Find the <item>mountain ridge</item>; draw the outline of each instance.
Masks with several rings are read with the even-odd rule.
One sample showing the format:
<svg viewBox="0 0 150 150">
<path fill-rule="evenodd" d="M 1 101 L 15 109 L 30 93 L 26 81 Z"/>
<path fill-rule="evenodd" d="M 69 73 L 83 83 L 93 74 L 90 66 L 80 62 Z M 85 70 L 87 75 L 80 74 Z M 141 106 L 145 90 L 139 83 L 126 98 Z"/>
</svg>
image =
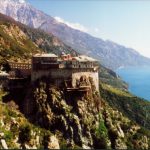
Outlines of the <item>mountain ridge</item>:
<svg viewBox="0 0 150 150">
<path fill-rule="evenodd" d="M 101 64 L 105 66 L 114 70 L 122 66 L 126 67 L 127 66 L 136 66 L 149 65 L 150 63 L 150 59 L 141 55 L 134 50 L 134 49 L 123 46 L 107 40 L 107 41 L 92 36 L 87 33 L 79 31 L 80 30 L 73 29 L 65 24 L 59 22 L 52 17 L 37 9 L 32 6 L 28 3 L 24 2 L 25 3 L 18 3 L 14 0 L 15 1 L 7 2 L 10 0 L 5 0 L 4 4 L 2 0 L 0 0 L 0 12 L 9 16 L 22 23 L 35 28 L 39 28 L 43 30 L 48 33 L 52 33 L 57 37 L 63 41 L 65 43 L 70 46 L 78 52 L 82 54 L 86 54 L 95 58 L 99 60 Z"/>
<path fill-rule="evenodd" d="M 36 51 L 37 53 L 42 52 L 53 53 L 57 55 L 61 55 L 63 51 L 63 53 L 68 53 L 74 55 L 75 55 L 78 53 L 75 51 L 70 47 L 65 44 L 60 40 L 52 34 L 47 34 L 42 31 L 38 29 L 34 29 L 26 26 L 27 25 L 22 24 L 19 22 L 17 22 L 13 19 L 8 16 L 1 14 L 0 15 L 0 26 L 4 26 L 7 27 L 7 31 L 5 31 L 5 35 L 9 36 L 9 28 L 6 26 L 10 26 L 14 33 L 16 28 L 25 35 L 31 45 L 32 44 L 38 51 Z M 16 59 L 20 58 L 21 61 L 26 61 L 30 59 L 31 57 L 31 55 L 29 54 L 35 53 L 34 49 L 33 48 L 29 48 L 24 50 L 23 53 L 19 53 L 22 51 L 16 49 L 16 46 L 15 46 L 17 41 L 15 42 L 11 42 L 12 47 L 15 47 L 12 52 L 12 48 L 7 49 L 7 45 L 6 44 L 4 45 L 3 43 L 3 55 L 1 50 L 0 52 L 1 55 L 0 60 L 0 65 L 6 63 L 6 59 L 9 60 L 11 60 L 13 55 L 16 54 L 18 54 L 17 58 L 15 55 L 15 59 L 18 58 Z M 105 83 L 112 85 L 121 89 L 127 90 L 127 84 L 120 79 L 116 74 L 116 73 L 100 65 L 100 69 L 101 68 L 99 72 L 100 74 L 100 79 Z M 24 59 L 24 54 L 27 55 L 28 59 Z M 2 37 L 0 38 L 5 39 L 5 36 L 3 35 L 0 36 Z M 16 36 L 13 38 L 17 38 L 18 35 L 17 34 L 13 35 Z M 30 52 L 31 53 L 27 53 L 28 49 Z M 0 41 L 1 46 L 2 45 L 2 41 Z M 9 55 L 9 58 L 5 55 Z M 15 26 L 13 27 L 12 28 L 11 26 Z M 5 41 L 9 42 L 8 40 Z M 11 38 L 10 36 L 9 40 Z"/>
<path fill-rule="evenodd" d="M 21 32 L 30 43 L 32 43 L 32 46 L 33 44 L 35 48 L 33 49 L 32 47 L 28 48 L 30 52 L 33 51 L 34 53 L 34 49 L 36 49 L 38 50 L 37 53 L 41 51 L 49 52 L 57 54 L 61 54 L 63 52 L 74 54 L 76 54 L 76 52 L 70 47 L 66 45 L 60 40 L 58 38 L 51 34 L 47 34 L 42 31 L 37 29 L 33 29 L 25 25 L 20 23 L 21 22 L 17 22 L 8 16 L 4 15 L 0 13 L 0 19 L 1 33 L 1 37 L 2 39 L 6 39 L 4 35 L 5 34 L 7 34 L 7 39 L 9 36 L 9 40 L 11 38 L 13 38 L 13 40 L 19 38 L 19 32 Z M 2 43 L 2 40 L 0 43 L 4 45 L 3 49 L 7 49 L 6 41 L 6 43 Z M 15 42 L 19 44 L 20 44 L 21 40 L 20 42 L 19 39 Z M 12 41 L 11 45 L 15 46 L 13 42 Z M 24 48 L 26 45 L 21 44 Z M 26 50 L 23 52 L 26 53 Z M 12 35 L 13 32 L 13 37 Z M 15 31 L 16 29 L 17 31 Z M 18 35 L 17 33 L 18 32 Z M 16 54 L 16 51 L 15 52 Z M 21 55 L 20 56 L 21 58 Z"/>
</svg>

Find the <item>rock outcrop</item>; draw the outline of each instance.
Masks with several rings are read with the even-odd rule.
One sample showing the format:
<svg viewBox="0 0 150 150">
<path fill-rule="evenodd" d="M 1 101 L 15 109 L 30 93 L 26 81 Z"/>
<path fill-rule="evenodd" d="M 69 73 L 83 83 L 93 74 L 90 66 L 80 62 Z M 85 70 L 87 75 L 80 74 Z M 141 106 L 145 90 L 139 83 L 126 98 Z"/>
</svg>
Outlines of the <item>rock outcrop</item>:
<svg viewBox="0 0 150 150">
<path fill-rule="evenodd" d="M 87 92 L 74 91 L 72 92 L 62 91 L 62 90 L 52 86 L 48 83 L 44 82 L 40 82 L 37 87 L 36 89 L 35 87 L 33 100 L 35 101 L 35 106 L 36 104 L 35 111 L 36 116 L 35 118 L 36 122 L 43 127 L 51 130 L 55 132 L 55 131 L 60 130 L 63 134 L 63 135 L 68 142 L 68 145 L 78 145 L 83 148 L 85 147 L 90 148 L 94 147 L 93 143 L 93 139 L 92 137 L 94 133 L 94 128 L 95 130 L 98 126 L 99 122 L 100 104 L 100 100 L 99 93 L 91 90 Z M 92 83 L 91 84 L 93 87 Z"/>
<path fill-rule="evenodd" d="M 68 91 L 63 88 L 59 88 L 51 84 L 51 82 L 47 79 L 42 79 L 33 84 L 28 90 L 26 94 L 26 98 L 24 107 L 27 107 L 24 112 L 28 120 L 18 111 L 19 107 L 14 105 L 16 103 L 9 102 L 6 104 L 0 102 L 0 148 L 11 148 L 36 149 L 41 148 L 48 149 L 74 149 L 93 149 L 112 149 L 148 149 L 149 147 L 150 139 L 147 131 L 137 124 L 126 117 L 118 110 L 109 106 L 107 102 L 100 97 L 99 93 L 94 90 L 95 89 L 94 85 L 90 79 L 90 84 L 92 88 L 88 92 L 82 91 Z"/>
<path fill-rule="evenodd" d="M 149 146 L 148 144 L 150 140 L 147 136 L 141 133 L 141 127 L 135 123 L 134 123 L 117 110 L 110 107 L 100 96 L 98 92 L 94 91 L 94 87 L 87 92 L 74 91 L 68 92 L 64 89 L 61 89 L 53 85 L 47 80 L 40 80 L 35 83 L 33 89 L 33 96 L 30 100 L 30 103 L 34 103 L 34 108 L 30 112 L 30 116 L 33 122 L 35 122 L 40 125 L 40 126 L 49 130 L 58 137 L 58 143 L 60 144 L 60 148 L 64 146 L 63 140 L 65 140 L 65 147 L 70 148 L 74 148 L 78 146 L 85 149 L 96 148 L 112 148 L 116 149 L 139 148 L 148 148 Z M 91 86 L 94 86 L 91 79 L 90 81 Z M 58 130 L 62 134 L 59 138 Z M 138 136 L 140 137 L 134 140 L 134 136 Z M 142 142 L 144 144 L 139 144 Z M 133 144 L 136 143 L 136 145 Z"/>
</svg>

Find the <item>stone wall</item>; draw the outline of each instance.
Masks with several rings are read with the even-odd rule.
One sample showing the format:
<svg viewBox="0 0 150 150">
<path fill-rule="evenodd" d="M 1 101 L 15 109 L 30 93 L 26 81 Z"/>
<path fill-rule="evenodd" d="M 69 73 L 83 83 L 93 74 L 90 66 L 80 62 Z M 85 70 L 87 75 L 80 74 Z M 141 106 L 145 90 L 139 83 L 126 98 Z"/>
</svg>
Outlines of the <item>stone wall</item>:
<svg viewBox="0 0 150 150">
<path fill-rule="evenodd" d="M 65 80 L 72 79 L 72 84 L 74 88 L 76 85 L 76 80 L 78 80 L 82 77 L 80 76 L 86 76 L 87 78 L 90 77 L 92 78 L 95 85 L 97 91 L 99 91 L 99 83 L 98 72 L 95 72 L 91 69 L 81 68 L 80 70 L 78 69 L 54 69 L 46 70 L 32 71 L 31 78 L 32 82 L 36 81 L 36 80 L 41 78 L 42 77 L 47 77 L 53 79 L 54 83 L 58 86 L 61 86 L 59 85 L 65 81 Z"/>
<path fill-rule="evenodd" d="M 84 76 L 87 78 L 91 77 L 92 78 L 97 91 L 99 91 L 99 79 L 98 72 L 76 72 L 72 74 L 73 83 L 72 81 L 73 86 L 77 85 L 76 84 L 76 80 L 80 80 L 81 77 Z"/>
<path fill-rule="evenodd" d="M 31 79 L 32 81 L 33 82 L 42 77 L 47 77 L 53 79 L 62 79 L 63 80 L 67 78 L 71 77 L 72 73 L 73 72 L 66 69 L 49 69 L 51 70 L 46 70 L 32 71 Z"/>
</svg>

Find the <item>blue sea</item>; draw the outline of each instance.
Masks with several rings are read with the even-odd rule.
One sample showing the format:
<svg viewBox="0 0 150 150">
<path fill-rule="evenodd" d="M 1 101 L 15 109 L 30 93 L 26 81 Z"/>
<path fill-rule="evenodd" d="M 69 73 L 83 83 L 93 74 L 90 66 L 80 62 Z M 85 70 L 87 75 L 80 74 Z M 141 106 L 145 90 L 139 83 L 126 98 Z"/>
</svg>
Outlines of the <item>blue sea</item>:
<svg viewBox="0 0 150 150">
<path fill-rule="evenodd" d="M 143 67 L 130 67 L 118 69 L 116 72 L 121 76 L 121 78 L 129 84 L 129 91 L 135 95 L 150 101 L 150 66 L 148 67 L 149 66 L 145 66 Z"/>
</svg>

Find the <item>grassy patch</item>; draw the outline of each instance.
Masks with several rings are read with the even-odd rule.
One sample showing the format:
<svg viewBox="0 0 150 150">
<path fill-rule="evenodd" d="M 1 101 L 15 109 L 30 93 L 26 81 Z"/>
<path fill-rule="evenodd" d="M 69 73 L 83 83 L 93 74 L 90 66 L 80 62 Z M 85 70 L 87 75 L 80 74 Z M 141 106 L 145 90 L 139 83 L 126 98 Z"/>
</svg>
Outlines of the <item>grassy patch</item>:
<svg viewBox="0 0 150 150">
<path fill-rule="evenodd" d="M 129 92 L 121 90 L 117 88 L 110 86 L 112 85 L 102 84 L 102 88 L 106 90 L 109 90 L 111 92 L 121 96 L 132 97 L 134 96 L 129 93 Z"/>
</svg>

